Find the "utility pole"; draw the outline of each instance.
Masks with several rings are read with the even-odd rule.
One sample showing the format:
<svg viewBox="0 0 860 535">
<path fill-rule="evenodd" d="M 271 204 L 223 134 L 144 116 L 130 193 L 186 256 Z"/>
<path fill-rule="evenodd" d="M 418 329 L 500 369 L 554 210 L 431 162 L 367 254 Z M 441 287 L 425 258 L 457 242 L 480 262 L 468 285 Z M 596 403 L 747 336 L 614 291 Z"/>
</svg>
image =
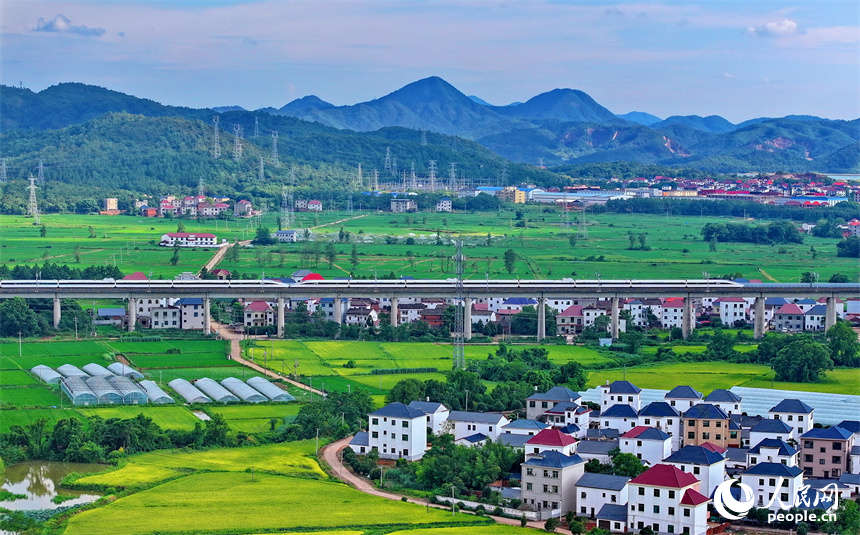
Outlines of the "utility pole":
<svg viewBox="0 0 860 535">
<path fill-rule="evenodd" d="M 31 174 L 29 178 L 30 183 L 29 187 L 28 216 L 34 218 L 33 224 L 37 225 L 41 224 L 36 195 L 37 186 L 35 184 L 35 179 Z"/>
<path fill-rule="evenodd" d="M 241 124 L 234 124 L 234 136 L 233 157 L 234 161 L 238 161 L 242 158 L 243 147 L 241 141 L 243 134 L 243 130 Z"/>
<path fill-rule="evenodd" d="M 214 115 L 213 118 L 213 123 L 214 127 L 213 134 L 213 143 L 212 152 L 213 158 L 217 159 L 220 158 L 221 153 L 220 150 L 220 134 L 219 125 L 220 119 L 218 115 Z"/>
</svg>

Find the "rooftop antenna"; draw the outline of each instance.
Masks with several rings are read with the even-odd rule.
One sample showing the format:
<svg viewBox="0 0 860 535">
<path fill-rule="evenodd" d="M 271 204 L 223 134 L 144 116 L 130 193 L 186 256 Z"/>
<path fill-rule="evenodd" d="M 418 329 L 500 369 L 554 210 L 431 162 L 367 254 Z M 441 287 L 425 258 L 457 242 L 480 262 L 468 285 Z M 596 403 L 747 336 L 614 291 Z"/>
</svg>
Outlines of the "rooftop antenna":
<svg viewBox="0 0 860 535">
<path fill-rule="evenodd" d="M 459 370 L 465 369 L 464 343 L 465 339 L 464 319 L 465 311 L 465 304 L 463 283 L 464 265 L 464 258 L 462 254 L 463 241 L 459 238 L 456 243 L 456 255 L 454 259 L 456 267 L 456 288 L 457 292 L 455 312 L 455 321 L 453 337 L 453 370 Z"/>
<path fill-rule="evenodd" d="M 243 127 L 239 124 L 234 124 L 234 136 L 233 157 L 234 161 L 238 161 L 242 158 L 243 148 L 241 141 L 243 136 Z"/>
<path fill-rule="evenodd" d="M 257 138 L 259 135 L 259 126 L 258 117 L 255 117 L 254 128 L 254 138 Z"/>
<path fill-rule="evenodd" d="M 34 217 L 33 225 L 39 225 L 41 224 L 36 195 L 36 191 L 37 187 L 35 183 L 36 179 L 31 173 L 29 180 L 30 183 L 29 188 L 29 195 L 28 210 L 27 217 Z"/>
<path fill-rule="evenodd" d="M 273 130 L 272 135 L 273 140 L 272 151 L 272 161 L 275 167 L 279 168 L 280 164 L 278 156 L 278 132 Z"/>
<path fill-rule="evenodd" d="M 390 147 L 386 147 L 386 151 L 384 169 L 387 171 L 391 171 L 391 156 Z"/>
<path fill-rule="evenodd" d="M 6 184 L 8 180 L 7 179 L 7 171 L 6 160 L 4 157 L 0 162 L 0 184 Z"/>
<path fill-rule="evenodd" d="M 435 179 L 436 181 L 436 160 L 430 160 L 429 165 L 429 173 L 430 187 L 430 191 L 435 192 L 436 188 Z"/>
<path fill-rule="evenodd" d="M 39 158 L 38 165 L 38 176 L 37 180 L 40 185 L 44 185 L 45 183 L 44 169 L 43 160 Z"/>
<path fill-rule="evenodd" d="M 449 180 L 449 191 L 456 191 L 457 187 L 456 169 L 456 162 L 452 162 L 450 165 Z"/>
<path fill-rule="evenodd" d="M 220 158 L 221 152 L 220 153 L 219 125 L 220 119 L 218 115 L 214 115 L 213 118 L 214 131 L 213 132 L 213 146 L 212 150 L 213 158 L 217 159 Z"/>
</svg>

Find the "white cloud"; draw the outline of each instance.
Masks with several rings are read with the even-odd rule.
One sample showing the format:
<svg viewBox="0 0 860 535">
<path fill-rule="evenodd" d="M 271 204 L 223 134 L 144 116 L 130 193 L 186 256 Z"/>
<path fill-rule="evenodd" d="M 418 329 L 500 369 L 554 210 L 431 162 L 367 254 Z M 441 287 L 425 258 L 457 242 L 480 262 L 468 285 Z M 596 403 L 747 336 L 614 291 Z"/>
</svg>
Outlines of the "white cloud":
<svg viewBox="0 0 860 535">
<path fill-rule="evenodd" d="M 798 25 L 796 21 L 787 18 L 774 22 L 769 22 L 763 25 L 757 26 L 749 26 L 746 30 L 747 35 L 766 37 L 785 37 L 798 33 Z"/>
<path fill-rule="evenodd" d="M 40 17 L 34 30 L 38 32 L 63 33 L 75 34 L 85 36 L 93 36 L 98 37 L 105 33 L 104 28 L 92 28 L 82 25 L 73 25 L 69 19 L 62 14 L 58 14 L 53 20 L 47 21 Z"/>
</svg>

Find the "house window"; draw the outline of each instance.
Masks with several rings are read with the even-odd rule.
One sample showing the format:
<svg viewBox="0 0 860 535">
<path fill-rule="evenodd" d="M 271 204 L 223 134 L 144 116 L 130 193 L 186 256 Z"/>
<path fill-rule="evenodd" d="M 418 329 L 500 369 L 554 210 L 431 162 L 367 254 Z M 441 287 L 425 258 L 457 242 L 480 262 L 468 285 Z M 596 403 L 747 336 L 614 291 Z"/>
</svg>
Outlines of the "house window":
<svg viewBox="0 0 860 535">
<path fill-rule="evenodd" d="M 660 489 L 654 489 L 653 492 L 654 497 L 659 497 L 660 495 Z M 655 512 L 657 512 L 656 510 Z"/>
<path fill-rule="evenodd" d="M 705 421 L 702 422 L 702 427 L 710 427 L 710 421 L 705 420 Z"/>
<path fill-rule="evenodd" d="M 638 490 L 638 495 L 643 496 L 645 495 L 645 488 L 643 487 L 639 487 Z"/>
<path fill-rule="evenodd" d="M 403 421 L 402 423 L 402 427 L 404 428 L 408 428 L 409 426 L 409 422 L 407 421 Z"/>
<path fill-rule="evenodd" d="M 842 460 L 841 456 L 832 456 L 832 463 L 835 464 L 841 464 Z"/>
<path fill-rule="evenodd" d="M 701 434 L 703 435 L 702 436 L 703 440 L 709 440 L 710 438 L 710 433 L 705 432 Z"/>
<path fill-rule="evenodd" d="M 377 431 L 373 431 L 372 434 L 372 438 L 378 438 L 378 433 Z"/>
<path fill-rule="evenodd" d="M 691 432 L 693 431 L 689 432 L 688 431 L 687 438 L 692 440 L 693 439 L 695 438 L 695 432 Z"/>
<path fill-rule="evenodd" d="M 674 499 L 675 497 L 675 492 L 674 490 L 670 490 L 669 489 L 668 494 L 669 499 Z"/>
<path fill-rule="evenodd" d="M 526 471 L 526 475 L 531 476 L 533 476 L 534 475 L 533 470 L 532 468 L 527 468 Z"/>
<path fill-rule="evenodd" d="M 804 462 L 813 462 L 813 455 L 804 455 Z"/>
<path fill-rule="evenodd" d="M 700 468 L 698 467 L 693 467 L 693 474 L 698 475 L 700 474 Z"/>
<path fill-rule="evenodd" d="M 674 533 L 674 526 L 672 525 L 668 525 L 667 528 L 667 532 L 671 534 Z"/>
<path fill-rule="evenodd" d="M 405 434 L 403 434 L 402 436 L 401 434 L 403 442 L 404 441 L 408 441 L 409 440 L 409 436 Z"/>
<path fill-rule="evenodd" d="M 372 421 L 372 425 L 378 425 L 378 418 L 373 418 Z"/>
<path fill-rule="evenodd" d="M 671 515 L 675 515 L 675 508 L 673 507 L 668 507 L 668 514 Z"/>
<path fill-rule="evenodd" d="M 832 449 L 835 450 L 841 450 L 842 448 L 842 443 L 840 442 L 834 442 L 832 445 Z"/>
<path fill-rule="evenodd" d="M 643 512 L 644 512 L 644 504 L 640 503 L 638 505 L 638 511 Z"/>
<path fill-rule="evenodd" d="M 526 486 L 526 490 L 530 490 L 529 491 L 533 490 L 533 486 L 532 483 L 527 483 Z"/>
<path fill-rule="evenodd" d="M 586 492 L 581 492 L 581 499 L 585 499 L 587 495 Z"/>
</svg>

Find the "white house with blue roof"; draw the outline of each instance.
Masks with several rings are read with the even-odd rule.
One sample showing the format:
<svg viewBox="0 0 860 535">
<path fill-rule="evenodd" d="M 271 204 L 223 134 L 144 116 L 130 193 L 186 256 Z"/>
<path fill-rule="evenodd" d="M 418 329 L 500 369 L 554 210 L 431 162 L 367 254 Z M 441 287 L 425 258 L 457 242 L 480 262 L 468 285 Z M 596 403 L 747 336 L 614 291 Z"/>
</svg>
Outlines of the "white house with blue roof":
<svg viewBox="0 0 860 535">
<path fill-rule="evenodd" d="M 813 428 L 814 418 L 814 409 L 804 402 L 798 399 L 784 399 L 779 403 L 768 411 L 770 415 L 773 419 L 780 420 L 785 422 L 792 427 L 792 439 L 798 440 L 800 436 Z"/>
<path fill-rule="evenodd" d="M 671 453 L 671 436 L 663 431 L 652 427 L 641 426 L 637 426 L 622 435 L 619 440 L 619 446 L 622 453 L 629 453 L 635 456 L 639 459 L 647 466 L 653 466 L 659 463 Z"/>
<path fill-rule="evenodd" d="M 585 461 L 576 454 L 566 455 L 557 451 L 545 451 L 538 455 L 532 456 L 521 465 L 522 502 L 540 513 L 540 519 L 563 516 L 568 510 L 576 510 L 576 490 L 575 483 L 583 476 Z"/>
<path fill-rule="evenodd" d="M 641 395 L 642 389 L 634 385 L 628 381 L 621 380 L 610 383 L 607 381 L 605 385 L 601 385 L 601 410 L 604 411 L 614 405 L 619 404 L 628 405 L 637 411 L 641 409 Z"/>
<path fill-rule="evenodd" d="M 712 496 L 713 492 L 726 478 L 726 457 L 706 447 L 688 445 L 664 458 L 663 463 L 674 466 L 684 472 L 690 473 L 696 477 L 701 483 L 699 491 L 706 496 Z"/>
<path fill-rule="evenodd" d="M 402 458 L 412 461 L 422 458 L 427 449 L 427 422 L 425 412 L 395 401 L 368 415 L 368 444 L 369 450 L 377 450 L 379 457 L 383 459 L 397 459 Z"/>
<path fill-rule="evenodd" d="M 767 462 L 754 465 L 740 474 L 740 481 L 751 488 L 755 497 L 755 507 L 764 508 L 771 502 L 771 498 L 776 497 L 767 509 L 776 512 L 780 511 L 780 503 L 786 504 L 793 503 L 795 496 L 803 484 L 803 472 L 799 467 Z"/>
<path fill-rule="evenodd" d="M 677 408 L 672 406 L 667 401 L 656 401 L 645 406 L 639 413 L 639 418 L 638 425 L 651 427 L 655 427 L 671 435 L 672 450 L 674 451 L 680 448 L 681 413 Z"/>
<path fill-rule="evenodd" d="M 628 500 L 628 487 L 629 477 L 608 474 L 592 473 L 585 473 L 576 483 L 576 512 L 580 516 L 595 518 L 604 504 L 620 505 L 626 507 Z M 623 523 L 626 524 L 626 517 Z"/>
<path fill-rule="evenodd" d="M 537 420 L 523 419 L 518 419 L 501 426 L 502 434 L 511 434 L 527 436 L 533 436 L 542 430 L 551 426 L 548 424 Z"/>
<path fill-rule="evenodd" d="M 792 439 L 794 429 L 784 421 L 772 419 L 764 419 L 750 429 L 749 434 L 749 445 L 753 446 L 768 438 L 782 440 L 787 442 Z"/>
<path fill-rule="evenodd" d="M 705 397 L 704 402 L 716 405 L 729 415 L 742 413 L 741 406 L 742 398 L 738 395 L 731 391 L 726 389 L 717 389 L 712 391 L 709 395 Z"/>
<path fill-rule="evenodd" d="M 496 441 L 500 433 L 502 427 L 510 422 L 503 414 L 497 413 L 485 413 L 462 411 L 451 411 L 447 419 L 448 423 L 446 427 L 450 429 L 456 439 L 458 439 L 476 434 L 481 433 L 489 437 L 492 441 Z"/>
<path fill-rule="evenodd" d="M 433 434 L 438 435 L 444 433 L 444 425 L 450 413 L 449 409 L 442 403 L 428 401 L 413 401 L 409 403 L 409 407 L 420 410 L 425 413 L 427 420 L 427 427 Z"/>
<path fill-rule="evenodd" d="M 520 312 L 524 308 L 529 306 L 533 307 L 537 307 L 537 300 L 530 298 L 515 297 L 506 299 L 499 307 L 499 310 L 514 310 Z"/>
<path fill-rule="evenodd" d="M 551 387 L 547 392 L 536 392 L 527 398 L 526 415 L 527 419 L 536 420 L 540 419 L 548 410 L 563 402 L 575 402 L 582 397 L 580 394 L 566 387 L 560 386 Z"/>
<path fill-rule="evenodd" d="M 703 398 L 702 394 L 689 386 L 681 385 L 674 388 L 664 396 L 664 399 L 673 407 L 677 408 L 680 412 L 684 412 L 696 404 L 701 402 Z"/>
<path fill-rule="evenodd" d="M 599 420 L 599 424 L 602 429 L 615 429 L 623 433 L 637 426 L 638 424 L 638 414 L 636 410 L 629 405 L 623 404 L 616 404 L 611 406 L 600 414 Z"/>
<path fill-rule="evenodd" d="M 184 297 L 177 300 L 174 305 L 180 309 L 181 327 L 184 330 L 191 330 L 204 329 L 204 319 L 205 315 L 204 308 L 204 301 L 202 298 Z"/>
<path fill-rule="evenodd" d="M 761 441 L 746 452 L 747 460 L 747 466 L 752 466 L 761 462 L 768 462 L 781 463 L 790 466 L 798 466 L 798 450 L 783 440 L 773 438 L 769 438 Z"/>
</svg>

